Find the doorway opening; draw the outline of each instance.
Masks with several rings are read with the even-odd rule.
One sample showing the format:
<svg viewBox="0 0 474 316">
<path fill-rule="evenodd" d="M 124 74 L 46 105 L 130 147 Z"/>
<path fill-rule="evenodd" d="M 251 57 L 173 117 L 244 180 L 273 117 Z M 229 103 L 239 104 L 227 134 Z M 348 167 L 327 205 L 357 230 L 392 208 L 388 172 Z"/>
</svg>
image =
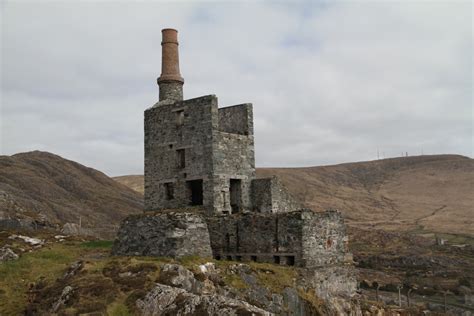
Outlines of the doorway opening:
<svg viewBox="0 0 474 316">
<path fill-rule="evenodd" d="M 230 204 L 232 211 L 232 213 L 238 213 L 241 209 L 241 180 L 239 179 L 230 179 Z"/>
<path fill-rule="evenodd" d="M 280 256 L 273 256 L 273 260 L 275 264 L 280 264 Z"/>
<path fill-rule="evenodd" d="M 203 205 L 203 180 L 193 180 L 191 181 L 187 181 L 188 194 L 189 200 L 189 204 L 194 206 L 197 205 Z"/>
</svg>

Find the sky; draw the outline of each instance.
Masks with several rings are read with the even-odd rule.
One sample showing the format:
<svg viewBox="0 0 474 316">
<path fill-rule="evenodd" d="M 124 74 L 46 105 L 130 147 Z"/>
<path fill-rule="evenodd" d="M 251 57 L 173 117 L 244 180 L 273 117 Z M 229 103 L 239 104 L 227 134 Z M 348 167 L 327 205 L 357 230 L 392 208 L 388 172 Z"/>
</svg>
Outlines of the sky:
<svg viewBox="0 0 474 316">
<path fill-rule="evenodd" d="M 143 174 L 143 111 L 158 101 L 157 79 L 161 71 L 161 29 L 169 27 L 179 29 L 181 75 L 185 78 L 184 95 L 186 99 L 209 94 L 218 95 L 220 107 L 249 102 L 253 104 L 257 167 L 290 167 L 324 165 L 410 155 L 431 154 L 459 154 L 473 157 L 473 6 L 471 1 L 219 1 L 10 1 L 0 0 L 1 38 L 0 154 L 6 155 L 35 150 L 48 151 L 112 175 Z"/>
</svg>

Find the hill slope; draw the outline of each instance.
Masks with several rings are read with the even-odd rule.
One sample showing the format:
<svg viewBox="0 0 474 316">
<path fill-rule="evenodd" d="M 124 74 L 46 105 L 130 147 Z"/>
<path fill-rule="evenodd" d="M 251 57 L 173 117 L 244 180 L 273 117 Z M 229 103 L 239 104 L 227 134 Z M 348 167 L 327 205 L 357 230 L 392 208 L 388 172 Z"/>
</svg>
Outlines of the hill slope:
<svg viewBox="0 0 474 316">
<path fill-rule="evenodd" d="M 309 207 L 315 210 L 323 210 L 329 208 L 335 208 L 342 211 L 350 225 L 362 228 L 379 228 L 391 230 L 412 230 L 417 231 L 474 235 L 474 159 L 456 155 L 433 155 L 396 158 L 365 162 L 351 163 L 329 166 L 298 168 L 261 168 L 256 171 L 259 177 L 275 175 L 279 177 L 293 195 L 303 201 Z M 123 176 L 115 179 L 143 193 L 143 176 Z"/>
<path fill-rule="evenodd" d="M 20 219 L 22 224 L 29 223 L 36 225 L 57 226 L 68 222 L 77 223 L 81 217 L 83 227 L 88 228 L 107 230 L 116 225 L 128 214 L 140 212 L 143 205 L 142 196 L 124 185 L 118 183 L 100 172 L 53 154 L 45 152 L 34 151 L 10 156 L 0 156 L 0 220 L 13 219 Z"/>
</svg>

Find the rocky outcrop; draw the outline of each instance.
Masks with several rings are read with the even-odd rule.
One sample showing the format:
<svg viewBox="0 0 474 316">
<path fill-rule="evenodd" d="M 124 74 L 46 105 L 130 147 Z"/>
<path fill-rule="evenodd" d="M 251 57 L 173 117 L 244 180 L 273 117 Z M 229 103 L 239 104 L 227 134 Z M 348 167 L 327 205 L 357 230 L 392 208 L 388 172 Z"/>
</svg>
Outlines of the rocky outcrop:
<svg viewBox="0 0 474 316">
<path fill-rule="evenodd" d="M 136 301 L 136 305 L 139 310 L 141 315 L 148 316 L 171 315 L 208 315 L 212 316 L 231 315 L 273 315 L 273 314 L 243 301 L 226 297 L 221 295 L 200 295 L 194 294 L 183 289 L 161 284 L 157 284 L 151 291 L 147 293 L 145 297 Z"/>
<path fill-rule="evenodd" d="M 163 284 L 183 289 L 186 291 L 199 294 L 202 293 L 202 282 L 201 282 L 194 278 L 194 274 L 190 271 L 182 266 L 177 264 L 166 264 L 161 268 L 160 275 L 158 281 Z"/>
<path fill-rule="evenodd" d="M 208 263 L 199 267 L 202 274 L 198 281 L 193 272 L 178 264 L 164 264 L 161 268 L 159 277 L 153 289 L 146 294 L 145 297 L 136 301 L 136 306 L 142 315 L 241 315 L 273 315 L 273 314 L 260 308 L 250 304 L 243 300 L 216 293 L 216 285 L 210 280 L 217 272 L 212 263 Z"/>
<path fill-rule="evenodd" d="M 73 288 L 70 286 L 66 286 L 63 290 L 60 296 L 56 302 L 53 305 L 51 309 L 51 313 L 56 313 L 61 307 L 65 305 L 70 298 L 73 292 Z"/>
<path fill-rule="evenodd" d="M 19 256 L 13 252 L 10 248 L 6 247 L 1 247 L 0 250 L 0 263 L 6 261 L 19 259 Z"/>
<path fill-rule="evenodd" d="M 198 255 L 202 257 L 211 257 L 212 254 L 208 229 L 203 217 L 198 214 L 189 212 L 169 212 L 151 213 L 150 212 L 140 215 L 133 215 L 126 218 L 123 222 L 117 236 L 112 252 L 115 255 L 155 256 L 160 257 L 170 257 L 177 258 L 187 256 Z"/>
</svg>

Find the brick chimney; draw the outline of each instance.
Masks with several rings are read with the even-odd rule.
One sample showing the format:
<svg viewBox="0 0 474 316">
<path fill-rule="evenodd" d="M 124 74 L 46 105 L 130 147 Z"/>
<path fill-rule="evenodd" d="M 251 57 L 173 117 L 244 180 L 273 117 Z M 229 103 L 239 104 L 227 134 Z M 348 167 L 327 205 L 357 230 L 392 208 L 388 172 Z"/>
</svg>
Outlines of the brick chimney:
<svg viewBox="0 0 474 316">
<path fill-rule="evenodd" d="M 183 100 L 183 89 L 184 79 L 181 77 L 179 67 L 179 59 L 177 35 L 178 31 L 170 28 L 162 29 L 162 70 L 161 75 L 157 80 L 159 87 L 159 101 L 167 100 L 178 101 Z"/>
</svg>

